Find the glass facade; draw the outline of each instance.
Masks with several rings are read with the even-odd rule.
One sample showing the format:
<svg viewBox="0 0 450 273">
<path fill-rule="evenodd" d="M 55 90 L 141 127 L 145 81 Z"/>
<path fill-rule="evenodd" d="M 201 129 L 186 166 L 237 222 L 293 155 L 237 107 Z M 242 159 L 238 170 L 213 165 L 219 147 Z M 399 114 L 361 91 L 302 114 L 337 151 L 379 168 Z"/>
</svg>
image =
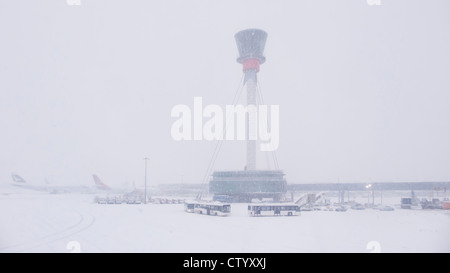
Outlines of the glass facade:
<svg viewBox="0 0 450 273">
<path fill-rule="evenodd" d="M 228 171 L 226 172 L 214 172 L 213 176 L 210 182 L 209 187 L 210 192 L 219 195 L 251 194 L 264 193 L 273 193 L 277 194 L 286 193 L 287 189 L 287 183 L 284 177 L 284 173 L 281 171 Z"/>
</svg>

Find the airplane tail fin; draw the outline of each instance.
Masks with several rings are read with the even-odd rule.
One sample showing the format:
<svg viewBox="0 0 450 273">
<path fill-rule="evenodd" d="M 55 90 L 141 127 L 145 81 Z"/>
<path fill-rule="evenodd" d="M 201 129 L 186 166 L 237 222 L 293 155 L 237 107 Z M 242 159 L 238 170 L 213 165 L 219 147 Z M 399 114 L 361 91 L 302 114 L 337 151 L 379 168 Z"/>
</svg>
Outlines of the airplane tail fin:
<svg viewBox="0 0 450 273">
<path fill-rule="evenodd" d="M 12 173 L 11 175 L 14 182 L 19 183 L 26 183 L 26 181 L 20 176 L 18 174 Z"/>
<path fill-rule="evenodd" d="M 97 187 L 98 188 L 104 190 L 110 190 L 110 187 L 109 187 L 100 180 L 98 176 L 94 174 L 93 177 L 95 184 Z"/>
</svg>

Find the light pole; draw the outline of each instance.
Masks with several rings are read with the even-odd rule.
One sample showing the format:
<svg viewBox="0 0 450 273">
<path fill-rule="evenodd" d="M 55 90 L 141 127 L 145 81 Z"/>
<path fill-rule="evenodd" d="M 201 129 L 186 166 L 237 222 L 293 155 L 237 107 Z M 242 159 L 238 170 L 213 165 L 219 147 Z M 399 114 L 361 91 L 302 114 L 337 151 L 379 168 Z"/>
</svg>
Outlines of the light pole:
<svg viewBox="0 0 450 273">
<path fill-rule="evenodd" d="M 367 190 L 368 188 L 368 201 L 367 203 L 369 206 L 370 202 L 370 190 L 372 186 L 371 184 L 367 184 L 366 187 Z"/>
<path fill-rule="evenodd" d="M 374 188 L 372 188 L 372 206 L 373 208 L 375 204 L 374 203 L 374 196 L 375 198 L 374 193 Z"/>
<path fill-rule="evenodd" d="M 146 157 L 144 158 L 145 162 L 145 185 L 144 200 L 144 204 L 148 203 L 147 202 L 147 161 L 150 159 Z"/>
</svg>

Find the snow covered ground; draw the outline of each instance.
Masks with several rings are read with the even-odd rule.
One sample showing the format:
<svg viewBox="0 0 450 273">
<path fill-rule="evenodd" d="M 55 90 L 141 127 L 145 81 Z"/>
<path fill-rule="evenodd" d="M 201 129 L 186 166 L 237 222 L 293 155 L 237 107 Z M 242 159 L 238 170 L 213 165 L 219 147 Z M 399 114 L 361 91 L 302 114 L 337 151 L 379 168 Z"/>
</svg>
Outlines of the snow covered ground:
<svg viewBox="0 0 450 273">
<path fill-rule="evenodd" d="M 185 213 L 182 204 L 133 204 L 101 205 L 93 203 L 94 195 L 19 193 L 0 195 L 0 252 L 160 252 L 168 253 L 177 252 L 189 253 L 208 252 L 262 252 L 266 253 L 287 252 L 370 252 L 375 249 L 384 252 L 450 252 L 450 211 L 438 210 L 427 211 L 419 210 L 409 210 L 381 211 L 369 209 L 359 211 L 350 209 L 346 212 L 324 211 L 316 211 L 302 212 L 300 216 L 288 217 L 265 217 L 255 218 L 247 216 L 246 204 L 232 204 L 232 214 L 228 217 L 216 217 Z M 398 204 L 399 198 L 395 198 Z"/>
</svg>

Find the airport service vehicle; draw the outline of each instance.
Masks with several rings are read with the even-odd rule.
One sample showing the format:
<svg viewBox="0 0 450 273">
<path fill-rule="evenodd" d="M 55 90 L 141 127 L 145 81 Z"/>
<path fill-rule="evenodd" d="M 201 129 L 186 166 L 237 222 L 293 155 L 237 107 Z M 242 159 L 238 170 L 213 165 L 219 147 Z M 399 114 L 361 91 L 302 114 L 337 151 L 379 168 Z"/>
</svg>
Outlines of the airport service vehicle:
<svg viewBox="0 0 450 273">
<path fill-rule="evenodd" d="M 448 200 L 444 200 L 442 204 L 443 205 L 443 209 L 446 210 L 450 210 L 450 201 Z"/>
<path fill-rule="evenodd" d="M 340 206 L 336 208 L 335 211 L 339 212 L 343 212 L 347 211 L 347 207 L 343 206 Z"/>
<path fill-rule="evenodd" d="M 96 197 L 96 202 L 99 204 L 107 204 L 107 199 L 106 198 L 98 197 L 97 199 Z"/>
<path fill-rule="evenodd" d="M 394 211 L 394 208 L 390 206 L 382 206 L 378 208 L 380 211 Z"/>
<path fill-rule="evenodd" d="M 434 198 L 430 201 L 426 200 L 428 199 L 423 199 L 420 203 L 422 209 L 443 209 L 443 205 L 442 200 L 441 202 L 438 198 Z"/>
<path fill-rule="evenodd" d="M 300 205 L 293 203 L 264 203 L 260 204 L 248 204 L 248 215 L 251 216 L 294 216 L 300 214 Z"/>
<path fill-rule="evenodd" d="M 352 205 L 351 208 L 351 209 L 358 210 L 363 210 L 365 209 L 363 205 L 358 203 L 356 203 Z"/>
</svg>

